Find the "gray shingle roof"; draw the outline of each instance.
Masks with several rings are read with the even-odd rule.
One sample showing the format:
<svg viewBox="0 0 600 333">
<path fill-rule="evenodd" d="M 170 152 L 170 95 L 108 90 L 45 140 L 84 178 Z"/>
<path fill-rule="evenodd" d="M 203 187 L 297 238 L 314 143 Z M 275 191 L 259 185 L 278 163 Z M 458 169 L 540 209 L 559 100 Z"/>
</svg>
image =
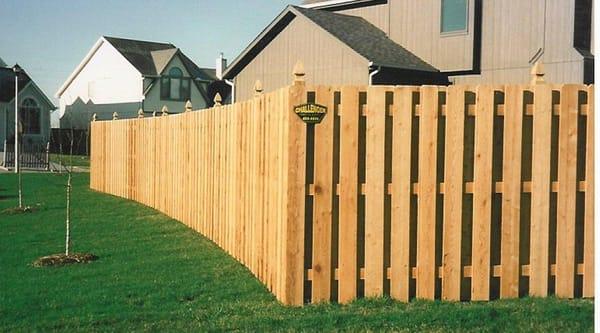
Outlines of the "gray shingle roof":
<svg viewBox="0 0 600 333">
<path fill-rule="evenodd" d="M 292 6 L 300 13 L 324 29 L 358 53 L 370 61 L 376 66 L 390 67 L 394 68 L 432 72 L 438 72 L 438 70 L 400 45 L 391 40 L 385 33 L 364 19 L 360 17 L 334 13 L 325 11 Z"/>
<path fill-rule="evenodd" d="M 152 51 L 157 51 L 171 49 L 176 49 L 175 45 L 168 43 L 163 43 L 143 41 L 119 38 L 103 36 L 108 42 L 113 46 L 139 71 L 144 75 L 160 75 L 156 71 L 156 67 L 152 55 Z"/>
<path fill-rule="evenodd" d="M 8 102 L 12 100 L 15 96 L 15 75 L 12 68 L 6 67 L 0 67 L 0 102 Z M 19 92 L 31 81 L 30 77 L 24 72 L 19 73 Z"/>
<path fill-rule="evenodd" d="M 199 67 L 176 47 L 170 43 L 163 43 L 128 39 L 104 36 L 104 38 L 122 54 L 142 75 L 151 76 L 156 76 L 160 74 L 164 68 L 175 54 L 179 53 L 186 69 L 189 71 L 192 77 L 204 80 L 215 80 L 216 76 L 213 69 L 204 69 Z"/>
</svg>

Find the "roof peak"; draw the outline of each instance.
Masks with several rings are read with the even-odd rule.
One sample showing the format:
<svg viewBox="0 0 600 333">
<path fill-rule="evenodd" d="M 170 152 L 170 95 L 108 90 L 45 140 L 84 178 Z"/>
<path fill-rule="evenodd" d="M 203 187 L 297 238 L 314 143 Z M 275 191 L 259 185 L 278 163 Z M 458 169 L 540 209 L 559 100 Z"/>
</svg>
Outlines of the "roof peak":
<svg viewBox="0 0 600 333">
<path fill-rule="evenodd" d="M 162 45 L 169 46 L 172 48 L 176 48 L 176 46 L 171 43 L 165 42 L 161 42 L 145 40 L 129 38 L 120 37 L 110 36 L 103 35 L 102 37 L 108 41 L 110 42 L 111 40 L 129 42 L 147 43 L 150 44 L 158 44 Z"/>
</svg>

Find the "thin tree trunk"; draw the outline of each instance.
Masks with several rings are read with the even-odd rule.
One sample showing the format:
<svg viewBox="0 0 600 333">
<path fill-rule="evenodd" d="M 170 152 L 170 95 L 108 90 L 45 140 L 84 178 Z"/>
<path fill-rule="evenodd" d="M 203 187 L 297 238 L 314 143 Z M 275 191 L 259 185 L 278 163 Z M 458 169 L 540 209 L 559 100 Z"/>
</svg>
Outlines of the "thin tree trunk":
<svg viewBox="0 0 600 333">
<path fill-rule="evenodd" d="M 68 175 L 67 190 L 66 217 L 66 236 L 65 249 L 65 253 L 68 257 L 69 254 L 70 242 L 70 213 L 71 209 L 70 205 L 71 193 L 71 174 L 70 171 Z"/>
<path fill-rule="evenodd" d="M 18 204 L 20 209 L 23 209 L 22 190 L 22 177 L 20 165 L 17 165 L 18 171 L 17 169 L 18 179 Z M 16 162 L 16 158 L 15 156 L 15 160 Z"/>
<path fill-rule="evenodd" d="M 74 139 L 73 134 L 73 130 L 71 127 L 70 149 L 69 162 L 69 166 L 71 166 L 67 169 L 68 175 L 67 187 L 66 220 L 66 233 L 65 248 L 65 252 L 66 256 L 69 256 L 70 244 L 70 228 L 71 206 L 71 201 L 72 181 L 73 165 L 72 161 L 73 153 L 73 143 Z"/>
</svg>

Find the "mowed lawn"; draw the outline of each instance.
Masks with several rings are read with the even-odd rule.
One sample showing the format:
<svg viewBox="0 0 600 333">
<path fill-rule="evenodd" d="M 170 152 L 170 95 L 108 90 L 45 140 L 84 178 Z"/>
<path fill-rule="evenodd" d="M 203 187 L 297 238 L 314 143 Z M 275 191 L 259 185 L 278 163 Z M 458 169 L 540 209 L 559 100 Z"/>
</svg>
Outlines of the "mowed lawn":
<svg viewBox="0 0 600 333">
<path fill-rule="evenodd" d="M 593 304 L 592 300 L 525 299 L 484 303 L 452 303 L 417 301 L 405 304 L 387 299 L 359 300 L 350 305 L 309 305 L 301 308 L 283 307 L 251 273 L 208 240 L 177 222 L 149 208 L 121 199 L 88 190 L 88 174 L 77 174 L 74 179 L 73 217 L 72 222 L 73 249 L 78 252 L 91 252 L 101 257 L 95 263 L 57 268 L 33 268 L 31 262 L 41 256 L 61 252 L 64 245 L 65 175 L 24 174 L 25 204 L 38 207 L 36 212 L 23 215 L 0 215 L 0 331 L 262 331 L 380 331 L 567 331 L 580 332 L 593 330 Z M 16 177 L 11 174 L 0 174 L 0 210 L 16 205 Z"/>
</svg>

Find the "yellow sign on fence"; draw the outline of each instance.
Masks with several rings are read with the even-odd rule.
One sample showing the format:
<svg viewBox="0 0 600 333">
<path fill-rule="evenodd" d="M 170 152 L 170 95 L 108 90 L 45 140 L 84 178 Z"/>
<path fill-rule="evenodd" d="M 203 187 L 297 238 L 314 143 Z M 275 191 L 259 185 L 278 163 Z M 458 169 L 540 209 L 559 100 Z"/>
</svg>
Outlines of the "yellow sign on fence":
<svg viewBox="0 0 600 333">
<path fill-rule="evenodd" d="M 327 112 L 327 107 L 320 105 L 312 103 L 309 103 L 300 105 L 294 107 L 294 111 L 302 120 L 308 124 L 316 124 L 320 123 L 325 116 Z"/>
</svg>

